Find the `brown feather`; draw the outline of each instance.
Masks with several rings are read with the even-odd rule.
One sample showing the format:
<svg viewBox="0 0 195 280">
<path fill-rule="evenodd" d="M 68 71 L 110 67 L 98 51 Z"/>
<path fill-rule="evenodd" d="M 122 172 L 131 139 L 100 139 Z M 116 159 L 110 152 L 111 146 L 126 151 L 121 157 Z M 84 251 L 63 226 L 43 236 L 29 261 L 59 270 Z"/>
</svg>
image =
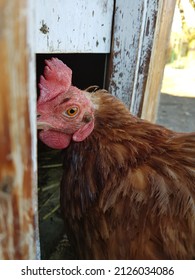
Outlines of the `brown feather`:
<svg viewBox="0 0 195 280">
<path fill-rule="evenodd" d="M 165 128 L 142 120 L 132 116 L 121 102 L 106 92 L 100 90 L 91 94 L 91 100 L 96 107 L 95 116 L 95 127 L 90 136 L 80 143 L 72 142 L 68 148 L 64 150 L 64 173 L 61 184 L 61 206 L 68 236 L 74 246 L 79 258 L 84 259 L 192 259 L 195 255 L 195 133 L 188 134 L 176 133 Z"/>
</svg>

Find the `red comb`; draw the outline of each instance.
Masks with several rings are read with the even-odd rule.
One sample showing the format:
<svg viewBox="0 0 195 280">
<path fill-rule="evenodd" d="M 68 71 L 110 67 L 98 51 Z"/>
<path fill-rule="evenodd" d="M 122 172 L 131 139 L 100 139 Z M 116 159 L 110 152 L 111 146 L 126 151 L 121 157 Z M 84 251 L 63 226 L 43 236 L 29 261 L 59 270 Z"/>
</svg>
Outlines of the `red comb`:
<svg viewBox="0 0 195 280">
<path fill-rule="evenodd" d="M 40 77 L 40 81 L 39 85 L 40 91 L 39 101 L 38 99 L 39 104 L 50 100 L 54 98 L 58 95 L 63 92 L 67 92 L 69 89 L 71 85 L 72 74 L 72 70 L 67 66 L 60 60 L 56 58 L 53 58 L 49 60 L 45 60 L 46 65 L 44 69 L 44 75 Z"/>
</svg>

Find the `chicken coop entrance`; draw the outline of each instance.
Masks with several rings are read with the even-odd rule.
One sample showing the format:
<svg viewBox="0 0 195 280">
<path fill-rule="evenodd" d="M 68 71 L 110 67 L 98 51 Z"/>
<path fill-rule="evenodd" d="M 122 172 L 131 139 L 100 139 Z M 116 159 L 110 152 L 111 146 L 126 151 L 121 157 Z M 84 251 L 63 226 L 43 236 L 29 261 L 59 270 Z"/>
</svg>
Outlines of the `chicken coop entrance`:
<svg viewBox="0 0 195 280">
<path fill-rule="evenodd" d="M 63 61 L 67 66 L 71 68 L 73 72 L 72 80 L 73 84 L 79 88 L 84 89 L 92 85 L 97 86 L 101 88 L 105 88 L 106 71 L 107 54 L 101 54 L 95 53 L 87 54 L 89 53 L 76 54 L 78 53 L 72 54 L 57 54 L 53 53 L 53 54 L 36 54 L 37 76 L 37 82 L 39 82 L 40 75 L 42 75 L 44 67 L 44 60 L 53 58 L 51 57 L 56 57 Z"/>
</svg>

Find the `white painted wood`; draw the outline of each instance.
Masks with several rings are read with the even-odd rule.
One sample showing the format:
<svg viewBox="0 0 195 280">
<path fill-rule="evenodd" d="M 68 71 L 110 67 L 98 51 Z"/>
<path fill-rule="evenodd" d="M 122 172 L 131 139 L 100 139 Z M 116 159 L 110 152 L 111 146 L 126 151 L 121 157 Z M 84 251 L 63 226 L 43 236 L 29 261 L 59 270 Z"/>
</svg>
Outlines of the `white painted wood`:
<svg viewBox="0 0 195 280">
<path fill-rule="evenodd" d="M 111 64 L 113 68 L 111 73 L 109 89 L 113 94 L 119 98 L 130 108 L 134 82 L 135 76 L 135 71 L 138 57 L 140 37 L 142 25 L 144 6 L 144 0 L 140 0 L 136 1 L 132 0 L 116 0 L 116 7 L 114 20 L 113 39 L 113 46 L 112 53 Z"/>
<path fill-rule="evenodd" d="M 110 76 L 110 80 L 109 89 L 111 93 L 121 99 L 126 104 L 133 114 L 138 115 L 142 101 L 149 63 L 155 27 L 155 17 L 157 13 L 158 5 L 159 0 L 116 0 L 116 7 L 114 20 L 113 39 L 113 43 L 110 67 L 112 68 Z"/>
<path fill-rule="evenodd" d="M 34 231 L 36 251 L 35 250 L 36 257 L 35 255 L 36 260 L 41 258 L 40 251 L 39 228 L 38 213 L 38 201 L 37 178 L 37 168 L 38 170 L 37 161 L 37 124 L 36 126 L 37 120 L 36 115 L 37 115 L 36 111 L 37 103 L 36 80 L 36 67 L 35 44 L 35 27 L 34 29 L 35 23 L 35 0 L 28 0 L 27 9 L 27 16 L 28 20 L 27 31 L 28 55 L 28 69 L 29 67 L 28 74 L 28 96 L 30 120 L 31 145 L 32 153 L 32 181 L 34 192 L 32 198 L 32 203 L 34 211 Z"/>
<path fill-rule="evenodd" d="M 154 35 L 156 28 L 156 20 L 158 12 L 159 6 L 159 0 L 144 0 L 144 11 L 142 20 L 142 24 L 139 43 L 138 52 L 137 62 L 135 72 L 135 76 L 132 95 L 131 105 L 130 110 L 133 114 L 137 115 L 141 115 L 143 99 L 144 97 L 146 82 L 148 74 L 149 67 L 151 56 L 152 49 L 154 41 Z"/>
<path fill-rule="evenodd" d="M 77 53 L 81 52 L 86 53 L 110 53 L 112 23 L 114 0 L 97 0 L 95 1 L 87 0 L 35 0 L 35 31 L 36 53 Z"/>
</svg>

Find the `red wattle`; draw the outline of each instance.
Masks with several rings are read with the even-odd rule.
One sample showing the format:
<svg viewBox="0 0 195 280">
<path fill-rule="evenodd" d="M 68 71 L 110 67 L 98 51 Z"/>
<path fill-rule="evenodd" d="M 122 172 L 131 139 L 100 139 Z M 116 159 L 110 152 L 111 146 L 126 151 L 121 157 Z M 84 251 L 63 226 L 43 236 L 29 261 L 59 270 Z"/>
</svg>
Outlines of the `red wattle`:
<svg viewBox="0 0 195 280">
<path fill-rule="evenodd" d="M 80 142 L 82 141 L 90 135 L 94 128 L 94 120 L 89 123 L 85 125 L 78 130 L 74 133 L 72 139 L 76 142 Z"/>
<path fill-rule="evenodd" d="M 68 135 L 61 132 L 50 130 L 45 130 L 47 131 L 42 130 L 39 134 L 39 136 L 40 140 L 48 146 L 54 149 L 63 149 L 69 146 L 71 139 L 71 135 Z"/>
</svg>

